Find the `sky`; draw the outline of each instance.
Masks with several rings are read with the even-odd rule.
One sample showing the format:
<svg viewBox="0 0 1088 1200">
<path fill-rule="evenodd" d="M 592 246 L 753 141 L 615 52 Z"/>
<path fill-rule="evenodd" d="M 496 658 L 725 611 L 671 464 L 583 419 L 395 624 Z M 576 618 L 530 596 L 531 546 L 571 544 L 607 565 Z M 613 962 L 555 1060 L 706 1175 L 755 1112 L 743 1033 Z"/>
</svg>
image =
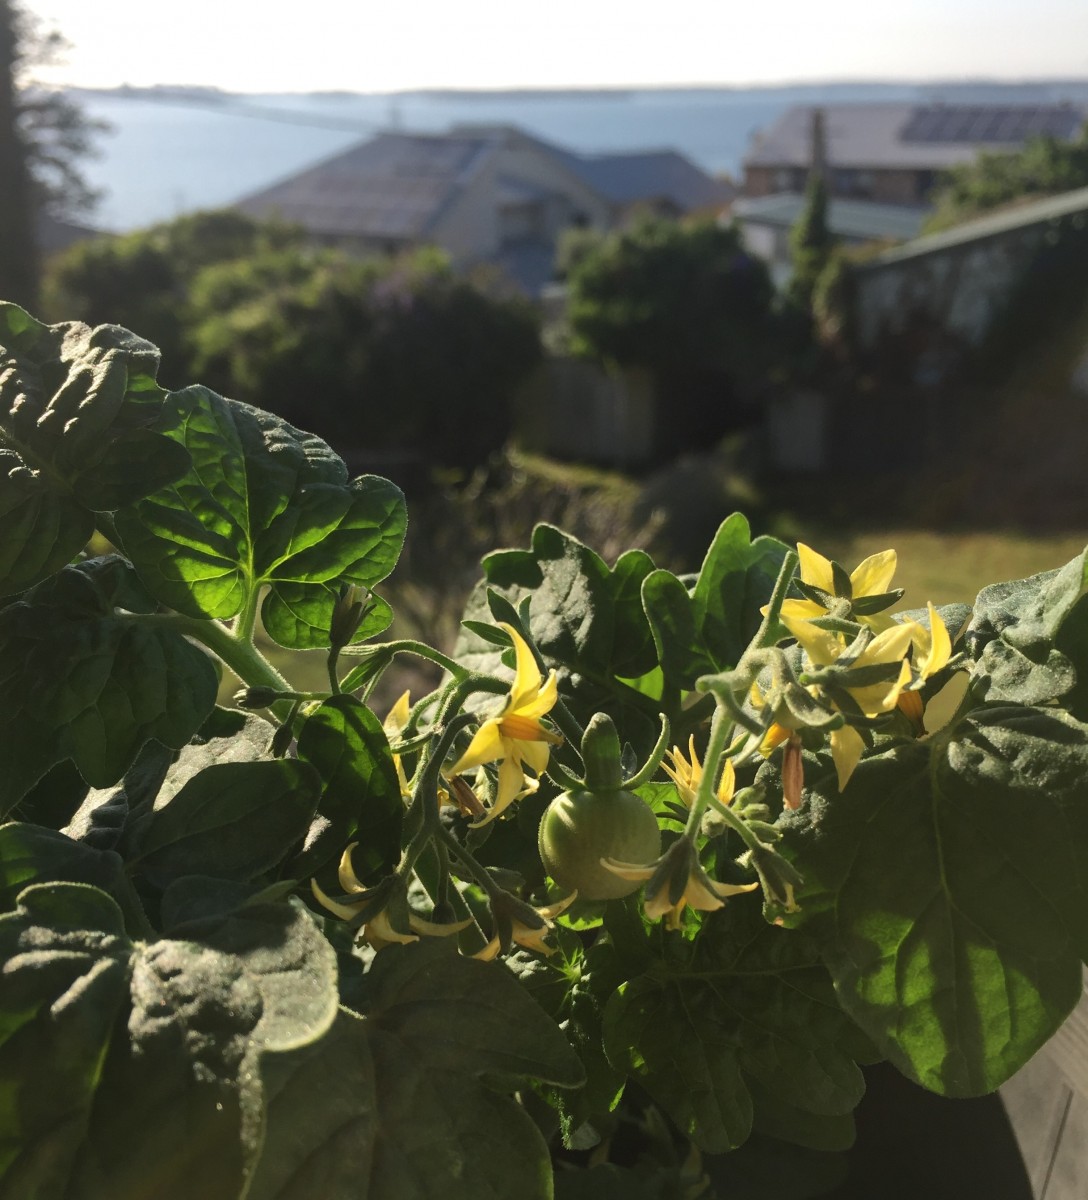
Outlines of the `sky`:
<svg viewBox="0 0 1088 1200">
<path fill-rule="evenodd" d="M 237 92 L 384 91 L 430 87 L 477 88 L 703 84 L 748 85 L 810 81 L 1088 78 L 1088 0 L 775 0 L 773 6 L 753 0 L 356 0 L 182 0 L 21 0 L 23 6 L 60 30 L 71 44 L 65 64 L 37 74 L 48 83 L 93 87 L 199 84 Z"/>
</svg>

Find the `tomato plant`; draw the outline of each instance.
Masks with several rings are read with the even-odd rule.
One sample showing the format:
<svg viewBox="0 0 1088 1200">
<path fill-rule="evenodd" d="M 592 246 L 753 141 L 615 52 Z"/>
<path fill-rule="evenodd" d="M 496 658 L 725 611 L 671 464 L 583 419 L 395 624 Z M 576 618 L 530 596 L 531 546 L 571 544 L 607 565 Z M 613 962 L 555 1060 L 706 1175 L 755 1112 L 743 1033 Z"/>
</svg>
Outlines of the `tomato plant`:
<svg viewBox="0 0 1088 1200">
<path fill-rule="evenodd" d="M 966 1097 L 995 1090 L 1049 1038 L 1079 999 L 1088 935 L 1088 561 L 983 589 L 972 606 L 901 608 L 891 550 L 848 570 L 811 549 L 756 536 L 739 513 L 724 520 L 695 578 L 679 578 L 634 549 L 610 564 L 559 528 L 538 524 L 524 547 L 488 554 L 452 651 L 393 636 L 382 583 L 395 568 L 407 528 L 404 498 L 388 480 L 350 474 L 327 444 L 269 414 L 198 387 L 162 391 L 155 347 L 117 326 L 44 325 L 14 305 L 0 305 L 0 707 L 4 728 L 0 840 L 0 1196 L 85 1200 L 324 1200 L 730 1194 L 753 1131 L 829 1157 L 849 1146 L 866 1063 L 882 1058 L 933 1092 Z M 400 658 L 423 657 L 443 672 L 436 689 L 376 714 L 370 704 L 378 679 Z M 259 650 L 257 622 L 281 648 L 325 653 L 328 688 L 295 691 Z M 951 684 L 963 697 L 938 727 L 931 701 Z M 217 702 L 221 674 L 239 681 L 234 705 Z M 600 904 L 571 908 L 573 887 Z M 617 1151 L 634 1128 L 640 1153 Z"/>
</svg>

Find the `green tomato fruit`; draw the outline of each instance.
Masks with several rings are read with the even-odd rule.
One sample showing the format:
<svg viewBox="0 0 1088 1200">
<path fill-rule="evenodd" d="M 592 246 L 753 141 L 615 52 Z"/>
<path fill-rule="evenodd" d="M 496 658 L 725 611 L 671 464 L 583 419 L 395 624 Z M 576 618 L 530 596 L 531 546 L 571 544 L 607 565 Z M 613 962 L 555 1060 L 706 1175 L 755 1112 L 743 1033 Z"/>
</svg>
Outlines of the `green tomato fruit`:
<svg viewBox="0 0 1088 1200">
<path fill-rule="evenodd" d="M 628 863 L 649 864 L 661 854 L 661 836 L 656 816 L 646 803 L 632 792 L 617 789 L 602 791 L 581 790 L 561 794 L 552 801 L 544 815 L 539 828 L 539 849 L 541 858 L 550 876 L 564 889 L 577 889 L 581 900 L 605 900 L 626 896 L 642 885 L 638 882 L 622 878 L 601 865 L 600 858 L 611 858 Z"/>
</svg>

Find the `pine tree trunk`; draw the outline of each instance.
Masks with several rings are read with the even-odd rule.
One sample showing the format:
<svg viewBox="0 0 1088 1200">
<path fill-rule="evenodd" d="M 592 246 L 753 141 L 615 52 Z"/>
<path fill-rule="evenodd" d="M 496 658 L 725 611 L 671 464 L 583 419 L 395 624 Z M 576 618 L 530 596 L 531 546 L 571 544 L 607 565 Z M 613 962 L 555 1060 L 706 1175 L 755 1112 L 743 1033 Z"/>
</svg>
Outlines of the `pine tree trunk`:
<svg viewBox="0 0 1088 1200">
<path fill-rule="evenodd" d="M 17 38 L 15 17 L 11 0 L 0 0 L 0 299 L 12 300 L 33 310 L 37 302 L 38 268 L 33 192 L 28 173 L 26 151 L 17 131 L 14 74 L 17 55 Z"/>
</svg>

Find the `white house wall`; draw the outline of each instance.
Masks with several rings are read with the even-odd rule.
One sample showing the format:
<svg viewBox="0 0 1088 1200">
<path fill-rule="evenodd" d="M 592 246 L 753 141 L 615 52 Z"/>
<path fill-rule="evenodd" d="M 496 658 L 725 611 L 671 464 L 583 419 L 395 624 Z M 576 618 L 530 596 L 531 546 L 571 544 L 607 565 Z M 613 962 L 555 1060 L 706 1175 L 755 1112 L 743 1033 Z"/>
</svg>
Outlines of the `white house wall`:
<svg viewBox="0 0 1088 1200">
<path fill-rule="evenodd" d="M 500 248 L 500 237 L 496 199 L 498 185 L 498 156 L 494 155 L 486 162 L 439 216 L 428 231 L 426 240 L 435 242 L 448 251 L 456 268 L 498 255 Z"/>
</svg>

